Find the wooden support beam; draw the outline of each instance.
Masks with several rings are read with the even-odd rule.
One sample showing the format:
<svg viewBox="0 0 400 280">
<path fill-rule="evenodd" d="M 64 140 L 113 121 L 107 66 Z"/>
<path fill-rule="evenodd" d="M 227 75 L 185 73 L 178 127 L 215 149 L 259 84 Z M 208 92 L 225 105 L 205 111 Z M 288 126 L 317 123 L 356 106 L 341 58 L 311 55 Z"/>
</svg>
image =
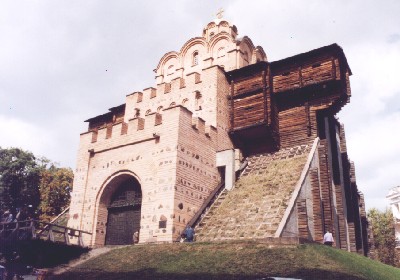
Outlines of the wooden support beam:
<svg viewBox="0 0 400 280">
<path fill-rule="evenodd" d="M 69 235 L 68 233 L 69 231 L 66 227 L 64 230 L 64 240 L 65 244 L 69 245 L 70 243 L 69 239 Z"/>
<path fill-rule="evenodd" d="M 53 227 L 54 226 L 50 225 L 48 231 L 47 239 L 53 242 L 54 242 L 54 238 Z"/>
</svg>

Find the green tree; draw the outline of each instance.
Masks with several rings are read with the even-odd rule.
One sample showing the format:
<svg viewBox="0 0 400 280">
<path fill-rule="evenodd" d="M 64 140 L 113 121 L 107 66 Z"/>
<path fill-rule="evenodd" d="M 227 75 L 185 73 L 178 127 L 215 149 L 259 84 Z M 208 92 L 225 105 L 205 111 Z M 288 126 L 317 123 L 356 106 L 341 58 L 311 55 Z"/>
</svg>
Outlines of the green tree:
<svg viewBox="0 0 400 280">
<path fill-rule="evenodd" d="M 9 209 L 14 210 L 18 207 L 29 205 L 32 205 L 33 209 L 36 209 L 40 201 L 39 187 L 40 173 L 46 164 L 47 160 L 37 158 L 30 152 L 17 148 L 2 149 L 0 146 L 0 207 L 3 209 Z"/>
<path fill-rule="evenodd" d="M 58 168 L 53 165 L 51 165 L 48 169 L 43 169 L 40 175 L 40 203 L 39 207 L 40 219 L 44 221 L 49 221 L 54 218 L 59 214 L 67 207 L 69 206 L 70 198 L 70 192 L 72 191 L 73 175 L 73 171 L 69 168 Z"/>
<path fill-rule="evenodd" d="M 380 211 L 374 208 L 371 208 L 368 213 L 368 218 L 371 223 L 375 250 L 375 253 L 378 260 L 389 265 L 395 266 L 396 262 L 395 251 L 395 240 L 394 221 L 391 209 L 387 209 L 383 212 Z"/>
</svg>

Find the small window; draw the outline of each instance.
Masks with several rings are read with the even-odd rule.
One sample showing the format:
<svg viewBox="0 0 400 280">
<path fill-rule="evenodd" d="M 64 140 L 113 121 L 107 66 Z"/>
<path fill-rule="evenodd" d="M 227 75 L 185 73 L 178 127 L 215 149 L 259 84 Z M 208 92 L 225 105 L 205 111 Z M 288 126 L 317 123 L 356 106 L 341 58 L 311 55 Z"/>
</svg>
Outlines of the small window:
<svg viewBox="0 0 400 280">
<path fill-rule="evenodd" d="M 171 75 L 174 71 L 173 66 L 174 68 L 174 65 L 170 65 L 167 70 L 167 75 Z"/>
<path fill-rule="evenodd" d="M 202 110 L 202 105 L 203 101 L 202 99 L 202 95 L 199 91 L 195 91 L 195 109 L 196 111 L 201 110 Z"/>
<path fill-rule="evenodd" d="M 138 117 L 136 118 L 140 117 L 140 109 L 139 108 L 135 108 L 135 117 Z"/>
<path fill-rule="evenodd" d="M 249 56 L 247 51 L 245 51 L 243 55 L 244 60 L 247 62 L 249 62 Z"/>
<path fill-rule="evenodd" d="M 224 47 L 220 47 L 217 52 L 217 58 L 224 57 L 225 55 L 225 48 Z"/>
<path fill-rule="evenodd" d="M 145 114 L 146 116 L 150 114 L 151 112 L 150 108 L 149 110 L 147 110 Z"/>
<path fill-rule="evenodd" d="M 198 51 L 196 51 L 193 53 L 193 57 L 192 61 L 193 60 L 192 62 L 193 66 L 198 65 L 199 54 Z"/>
<path fill-rule="evenodd" d="M 161 229 L 162 228 L 166 228 L 166 225 L 167 221 L 159 221 L 159 228 Z"/>
</svg>

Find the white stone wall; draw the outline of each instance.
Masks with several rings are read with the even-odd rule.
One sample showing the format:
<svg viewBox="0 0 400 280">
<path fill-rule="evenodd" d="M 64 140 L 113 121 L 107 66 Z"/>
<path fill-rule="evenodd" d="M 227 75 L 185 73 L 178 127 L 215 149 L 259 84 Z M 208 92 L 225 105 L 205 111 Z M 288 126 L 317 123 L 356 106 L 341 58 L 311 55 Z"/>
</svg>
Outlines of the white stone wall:
<svg viewBox="0 0 400 280">
<path fill-rule="evenodd" d="M 396 186 L 398 187 L 393 188 L 390 190 L 388 196 L 387 194 L 387 198 L 389 201 L 395 222 L 395 231 L 396 243 L 396 247 L 400 247 L 400 186 Z"/>
</svg>

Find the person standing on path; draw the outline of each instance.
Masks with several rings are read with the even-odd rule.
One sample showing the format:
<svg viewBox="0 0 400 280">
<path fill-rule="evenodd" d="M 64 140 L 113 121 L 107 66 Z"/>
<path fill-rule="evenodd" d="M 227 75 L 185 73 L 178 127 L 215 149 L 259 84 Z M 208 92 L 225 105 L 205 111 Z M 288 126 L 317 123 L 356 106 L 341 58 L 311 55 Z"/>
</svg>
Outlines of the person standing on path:
<svg viewBox="0 0 400 280">
<path fill-rule="evenodd" d="M 187 225 L 185 232 L 186 237 L 186 241 L 189 242 L 193 242 L 194 240 L 195 231 L 194 230 L 190 225 Z"/>
<path fill-rule="evenodd" d="M 332 234 L 332 233 L 329 232 L 329 230 L 327 230 L 323 238 L 323 243 L 328 246 L 332 247 L 332 245 L 334 241 Z"/>
</svg>

